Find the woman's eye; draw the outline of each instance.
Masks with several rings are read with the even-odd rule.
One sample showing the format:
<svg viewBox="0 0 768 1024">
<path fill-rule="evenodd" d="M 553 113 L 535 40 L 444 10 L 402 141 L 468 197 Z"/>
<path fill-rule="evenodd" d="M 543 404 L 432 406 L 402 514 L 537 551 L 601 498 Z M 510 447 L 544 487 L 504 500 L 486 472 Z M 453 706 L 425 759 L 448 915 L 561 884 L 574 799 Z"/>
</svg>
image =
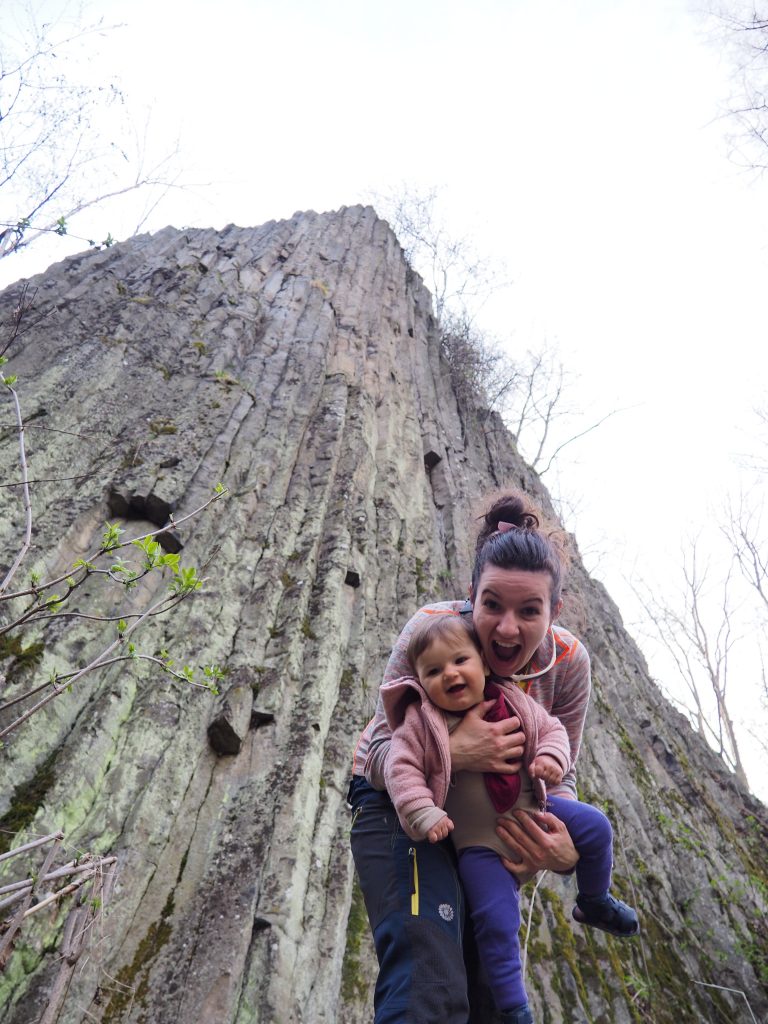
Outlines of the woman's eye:
<svg viewBox="0 0 768 1024">
<path fill-rule="evenodd" d="M 495 611 L 499 609 L 499 604 L 495 601 L 487 598 L 484 602 L 484 606 L 490 610 Z"/>
<path fill-rule="evenodd" d="M 529 618 L 533 618 L 537 617 L 540 613 L 540 609 L 533 607 L 535 608 L 529 608 L 523 609 L 522 613 L 525 617 Z"/>
</svg>

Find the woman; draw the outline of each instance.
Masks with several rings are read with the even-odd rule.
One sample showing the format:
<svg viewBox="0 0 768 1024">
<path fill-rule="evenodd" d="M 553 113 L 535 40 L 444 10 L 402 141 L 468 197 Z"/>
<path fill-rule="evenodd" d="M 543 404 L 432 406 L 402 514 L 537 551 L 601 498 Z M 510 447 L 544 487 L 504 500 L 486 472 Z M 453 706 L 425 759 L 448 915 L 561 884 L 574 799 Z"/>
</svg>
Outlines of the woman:
<svg viewBox="0 0 768 1024">
<path fill-rule="evenodd" d="M 375 996 L 375 1024 L 466 1024 L 469 1014 L 463 950 L 464 902 L 451 843 L 415 843 L 401 830 L 383 781 L 390 736 L 380 699 L 375 716 L 364 732 L 356 748 L 349 800 L 353 808 L 352 851 L 366 905 L 380 967 Z M 553 622 L 562 608 L 561 591 L 564 556 L 555 539 L 539 528 L 539 518 L 520 493 L 511 493 L 495 501 L 486 513 L 478 538 L 468 602 L 443 602 L 419 610 L 399 636 L 385 670 L 384 683 L 408 674 L 407 645 L 414 625 L 430 614 L 470 614 L 489 668 L 498 678 L 513 679 L 566 726 L 573 764 L 578 754 L 590 691 L 589 656 L 577 639 Z M 523 881 L 540 869 L 570 871 L 578 858 L 565 826 L 553 814 L 519 812 L 499 823 L 498 832 L 511 852 L 504 864 Z M 519 771 L 524 744 L 517 718 L 485 723 L 483 717 L 493 702 L 485 702 L 468 712 L 449 740 L 453 770 L 513 773 Z M 552 794 L 575 799 L 575 778 L 571 770 Z"/>
</svg>

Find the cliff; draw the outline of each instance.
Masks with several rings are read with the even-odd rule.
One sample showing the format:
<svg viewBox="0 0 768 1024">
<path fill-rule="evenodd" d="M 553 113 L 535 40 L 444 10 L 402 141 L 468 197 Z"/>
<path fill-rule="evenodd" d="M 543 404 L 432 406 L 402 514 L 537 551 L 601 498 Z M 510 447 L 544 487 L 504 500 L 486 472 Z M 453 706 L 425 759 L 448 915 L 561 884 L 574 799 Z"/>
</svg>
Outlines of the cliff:
<svg viewBox="0 0 768 1024">
<path fill-rule="evenodd" d="M 349 853 L 345 797 L 353 746 L 372 709 L 382 668 L 397 629 L 421 602 L 466 594 L 474 512 L 482 494 L 506 484 L 521 485 L 547 506 L 547 496 L 496 415 L 459 405 L 440 353 L 429 294 L 405 262 L 395 236 L 370 208 L 357 207 L 245 229 L 165 231 L 60 263 L 33 281 L 34 304 L 8 354 L 26 416 L 34 519 L 33 546 L 26 563 L 47 578 L 98 547 L 105 520 L 138 535 L 205 503 L 219 480 L 228 496 L 178 528 L 184 555 L 208 580 L 202 592 L 144 630 L 141 646 L 226 669 L 221 696 L 177 685 L 148 663 L 121 663 L 82 680 L 28 721 L 1 749 L 0 828 L 39 834 L 62 828 L 72 849 L 118 854 L 114 894 L 71 978 L 58 1020 L 167 1024 L 272 1024 L 369 1021 L 374 965 Z M 570 925 L 573 883 L 545 877 L 535 902 L 528 948 L 530 989 L 541 1021 L 675 1024 L 748 1020 L 745 997 L 756 1019 L 768 1019 L 768 830 L 765 809 L 749 797 L 659 692 L 607 593 L 576 564 L 569 588 L 583 610 L 577 628 L 593 657 L 594 692 L 579 769 L 581 796 L 606 807 L 617 831 L 616 888 L 641 910 L 642 939 L 624 944 Z M 56 975 L 65 907 L 27 926 L 0 981 L 0 1024 L 40 1020 Z M 22 651 L 37 650 L 33 665 L 4 647 L 5 700 L 56 668 L 84 663 L 108 627 L 68 617 L 24 635 Z M 19 488 L 0 487 L 0 558 L 9 565 L 24 533 Z M 8 403 L 0 443 L 7 484 L 18 480 L 17 440 Z M 0 323 L 10 325 L 22 290 L 17 284 L 0 295 Z M 150 582 L 130 599 L 139 610 L 163 592 L 164 581 Z M 83 601 L 108 611 L 96 579 Z"/>
</svg>

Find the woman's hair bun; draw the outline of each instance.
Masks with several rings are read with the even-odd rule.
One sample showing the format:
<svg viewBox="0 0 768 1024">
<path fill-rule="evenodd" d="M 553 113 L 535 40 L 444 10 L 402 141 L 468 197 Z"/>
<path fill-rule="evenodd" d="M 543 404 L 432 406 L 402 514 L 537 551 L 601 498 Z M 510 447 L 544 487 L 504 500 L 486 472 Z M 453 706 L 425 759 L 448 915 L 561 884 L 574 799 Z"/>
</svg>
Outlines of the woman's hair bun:
<svg viewBox="0 0 768 1024">
<path fill-rule="evenodd" d="M 552 581 L 551 596 L 553 612 L 560 600 L 562 575 L 569 562 L 567 539 L 563 531 L 548 523 L 542 512 L 531 503 L 525 494 L 513 491 L 500 494 L 491 499 L 491 503 L 481 517 L 472 576 L 472 592 L 477 594 L 481 576 L 486 565 L 492 565 L 500 569 L 548 573 Z"/>
<path fill-rule="evenodd" d="M 531 530 L 538 529 L 540 523 L 539 516 L 520 494 L 509 493 L 501 496 L 493 502 L 482 517 L 483 521 L 477 540 L 477 547 L 480 548 L 491 534 L 498 531 L 500 522 L 508 523 L 517 528 Z"/>
</svg>

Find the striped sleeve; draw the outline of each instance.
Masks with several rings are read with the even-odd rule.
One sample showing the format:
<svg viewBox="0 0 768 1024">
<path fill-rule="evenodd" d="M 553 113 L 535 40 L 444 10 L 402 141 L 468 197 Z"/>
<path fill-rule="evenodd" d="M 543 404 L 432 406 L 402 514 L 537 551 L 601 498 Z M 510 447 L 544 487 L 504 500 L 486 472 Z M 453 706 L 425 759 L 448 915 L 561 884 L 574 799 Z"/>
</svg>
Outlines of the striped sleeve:
<svg viewBox="0 0 768 1024">
<path fill-rule="evenodd" d="M 577 798 L 575 767 L 580 749 L 591 689 L 591 676 L 589 656 L 583 644 L 565 630 L 559 630 L 557 642 L 567 648 L 556 667 L 552 688 L 551 701 L 542 701 L 549 711 L 562 722 L 568 735 L 571 755 L 571 766 L 559 786 L 552 790 L 551 794 Z"/>
</svg>

